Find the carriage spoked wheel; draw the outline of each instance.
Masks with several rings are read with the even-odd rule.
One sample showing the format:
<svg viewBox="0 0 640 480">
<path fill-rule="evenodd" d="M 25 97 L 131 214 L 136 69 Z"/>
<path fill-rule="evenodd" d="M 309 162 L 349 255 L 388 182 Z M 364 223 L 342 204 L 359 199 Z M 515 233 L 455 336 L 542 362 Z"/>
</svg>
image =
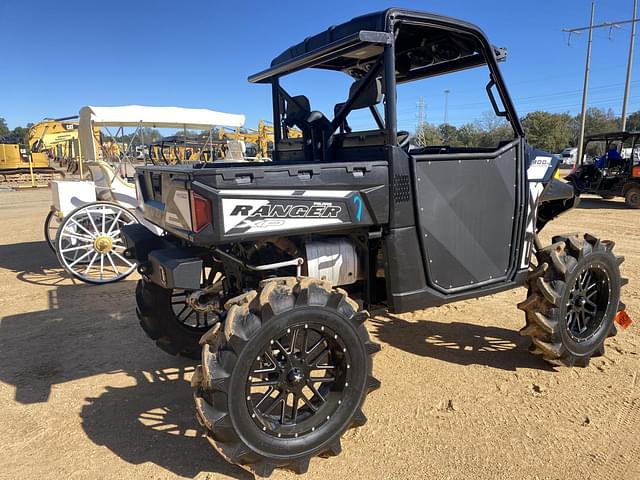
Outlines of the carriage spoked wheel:
<svg viewBox="0 0 640 480">
<path fill-rule="evenodd" d="M 62 221 L 61 217 L 54 210 L 50 210 L 47 215 L 45 219 L 44 226 L 44 235 L 48 245 L 55 254 L 55 250 L 56 252 L 55 242 L 60 225 Z"/>
<path fill-rule="evenodd" d="M 135 216 L 128 210 L 116 204 L 108 202 L 96 202 L 81 207 L 70 213 L 62 222 L 57 233 L 55 247 L 58 258 L 64 269 L 74 277 L 88 283 L 100 284 L 114 282 L 126 277 L 136 269 L 136 263 L 124 257 L 125 247 L 121 231 L 123 226 L 138 222 Z"/>
</svg>

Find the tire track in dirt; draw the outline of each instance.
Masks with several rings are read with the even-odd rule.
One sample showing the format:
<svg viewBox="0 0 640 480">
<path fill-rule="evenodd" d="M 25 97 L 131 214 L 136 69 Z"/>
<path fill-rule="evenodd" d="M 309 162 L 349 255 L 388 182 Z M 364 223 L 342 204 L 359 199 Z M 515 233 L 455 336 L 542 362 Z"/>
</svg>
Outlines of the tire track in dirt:
<svg viewBox="0 0 640 480">
<path fill-rule="evenodd" d="M 605 452 L 601 451 L 593 460 L 598 465 L 597 474 L 593 476 L 608 480 L 636 480 L 640 471 L 637 463 L 640 458 L 640 438 L 637 433 L 640 428 L 640 399 L 638 387 L 638 370 L 633 375 L 631 383 L 631 391 L 624 399 L 618 402 L 619 411 L 607 445 L 609 447 Z"/>
</svg>

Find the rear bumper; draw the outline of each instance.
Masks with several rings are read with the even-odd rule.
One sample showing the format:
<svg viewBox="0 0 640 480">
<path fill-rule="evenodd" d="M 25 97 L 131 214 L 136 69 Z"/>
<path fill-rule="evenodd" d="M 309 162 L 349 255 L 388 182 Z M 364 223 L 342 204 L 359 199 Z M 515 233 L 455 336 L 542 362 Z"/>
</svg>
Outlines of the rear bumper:
<svg viewBox="0 0 640 480">
<path fill-rule="evenodd" d="M 195 290 L 201 288 L 201 278 L 203 263 L 203 250 L 198 248 L 186 248 L 175 245 L 165 237 L 159 237 L 140 224 L 136 224 L 123 227 L 123 235 L 127 251 L 127 256 L 138 263 L 140 272 L 147 280 L 167 289 L 176 289 Z"/>
</svg>

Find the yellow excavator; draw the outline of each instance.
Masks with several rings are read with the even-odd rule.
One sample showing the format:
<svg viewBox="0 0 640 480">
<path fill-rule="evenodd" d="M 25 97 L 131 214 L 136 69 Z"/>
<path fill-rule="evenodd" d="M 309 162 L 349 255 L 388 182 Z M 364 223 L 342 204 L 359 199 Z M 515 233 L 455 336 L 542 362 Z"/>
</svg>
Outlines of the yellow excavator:
<svg viewBox="0 0 640 480">
<path fill-rule="evenodd" d="M 274 139 L 274 132 L 273 125 L 263 120 L 260 120 L 257 129 L 247 129 L 242 131 L 239 127 L 232 131 L 226 131 L 221 127 L 219 131 L 219 140 L 228 139 L 241 141 L 255 145 L 256 150 L 255 155 L 248 156 L 254 156 L 259 160 L 265 160 L 270 159 L 270 155 Z M 302 132 L 296 129 L 288 129 L 288 138 L 302 138 Z"/>
<path fill-rule="evenodd" d="M 64 174 L 49 166 L 49 158 L 47 152 L 29 152 L 25 145 L 0 143 L 0 186 L 14 186 L 29 185 L 34 186 L 46 184 L 47 180 L 52 180 L 56 178 L 64 178 Z"/>
<path fill-rule="evenodd" d="M 13 186 L 46 186 L 48 181 L 64 178 L 65 172 L 52 166 L 52 161 L 56 161 L 63 167 L 76 163 L 80 155 L 78 144 L 78 121 L 72 121 L 78 117 L 67 117 L 58 119 L 46 119 L 31 126 L 27 133 L 24 144 L 6 143 L 0 143 L 0 185 Z"/>
</svg>

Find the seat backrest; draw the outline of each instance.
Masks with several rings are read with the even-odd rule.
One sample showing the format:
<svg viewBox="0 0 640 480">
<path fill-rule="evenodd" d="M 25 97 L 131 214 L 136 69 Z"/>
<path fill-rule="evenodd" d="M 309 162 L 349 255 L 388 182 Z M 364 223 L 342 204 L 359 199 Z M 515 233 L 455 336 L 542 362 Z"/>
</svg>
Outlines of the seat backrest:
<svg viewBox="0 0 640 480">
<path fill-rule="evenodd" d="M 351 107 L 352 110 L 367 108 L 379 104 L 382 100 L 382 82 L 380 78 L 376 78 L 370 82 L 355 100 Z M 351 97 L 359 87 L 363 79 L 356 81 L 351 85 L 349 95 Z"/>
<path fill-rule="evenodd" d="M 292 97 L 292 101 L 287 101 L 286 112 L 286 121 L 289 126 L 297 126 L 302 129 L 304 128 L 303 123 L 310 112 L 310 103 L 307 97 L 302 95 Z"/>
<path fill-rule="evenodd" d="M 103 161 L 86 162 L 85 165 L 89 168 L 91 175 L 96 187 L 96 195 L 99 200 L 116 202 L 126 207 L 135 207 L 137 203 L 135 184 L 127 182 L 118 176 L 111 165 Z"/>
<path fill-rule="evenodd" d="M 348 123 L 346 116 L 344 120 L 342 123 L 341 127 L 344 133 L 350 133 L 352 130 Z M 343 102 L 341 103 L 337 103 L 334 107 L 334 119 L 342 109 L 346 103 L 347 102 Z"/>
</svg>

